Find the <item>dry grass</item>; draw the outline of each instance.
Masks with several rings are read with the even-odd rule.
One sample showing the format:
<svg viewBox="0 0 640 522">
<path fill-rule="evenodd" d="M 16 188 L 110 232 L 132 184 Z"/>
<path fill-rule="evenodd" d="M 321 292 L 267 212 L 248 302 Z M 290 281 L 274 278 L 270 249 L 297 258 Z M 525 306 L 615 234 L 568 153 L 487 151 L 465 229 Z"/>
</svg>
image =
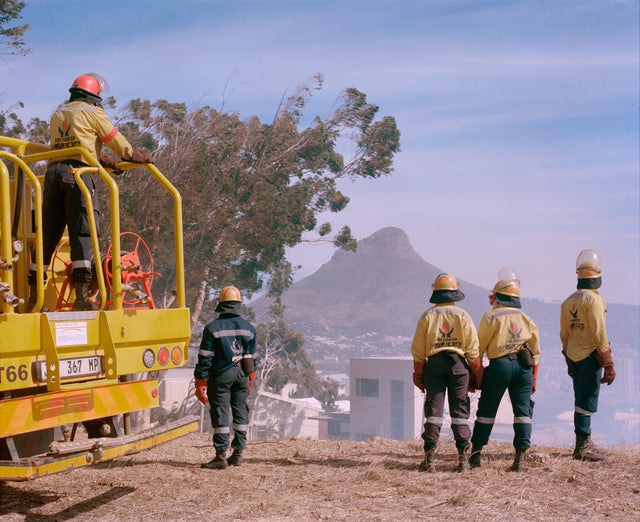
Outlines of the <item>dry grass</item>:
<svg viewBox="0 0 640 522">
<path fill-rule="evenodd" d="M 199 464 L 212 458 L 210 435 L 194 434 L 142 453 L 30 482 L 0 484 L 0 519 L 5 520 L 222 520 L 539 520 L 640 520 L 640 449 L 637 445 L 612 448 L 606 461 L 599 463 L 578 462 L 572 459 L 569 448 L 531 448 L 524 473 L 507 472 L 512 460 L 512 449 L 508 444 L 491 442 L 484 453 L 483 467 L 464 474 L 454 472 L 457 458 L 453 441 L 441 441 L 437 458 L 437 474 L 418 473 L 417 468 L 422 459 L 421 441 L 395 441 L 372 439 L 367 442 L 291 440 L 250 442 L 243 465 L 220 471 L 199 469 Z"/>
</svg>

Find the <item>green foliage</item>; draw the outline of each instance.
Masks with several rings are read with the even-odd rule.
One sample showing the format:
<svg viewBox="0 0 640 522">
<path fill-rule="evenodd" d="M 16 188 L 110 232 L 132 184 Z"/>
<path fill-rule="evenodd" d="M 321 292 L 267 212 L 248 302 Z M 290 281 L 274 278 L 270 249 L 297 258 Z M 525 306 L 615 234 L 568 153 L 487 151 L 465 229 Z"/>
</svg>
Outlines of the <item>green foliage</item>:
<svg viewBox="0 0 640 522">
<path fill-rule="evenodd" d="M 17 25 L 10 25 L 12 21 L 22 19 L 21 12 L 25 6 L 25 2 L 13 0 L 0 0 L 0 55 L 26 55 L 32 51 L 27 48 L 23 38 L 25 33 L 30 28 L 29 24 Z"/>
<path fill-rule="evenodd" d="M 221 112 L 207 106 L 189 109 L 182 103 L 134 99 L 117 117 L 116 124 L 135 146 L 153 151 L 156 164 L 180 191 L 184 202 L 184 230 L 188 301 L 196 319 L 201 312 L 210 313 L 214 303 L 208 299 L 220 287 L 232 283 L 247 295 L 264 290 L 273 296 L 279 295 L 291 282 L 292 268 L 285 257 L 285 249 L 303 241 L 303 234 L 315 230 L 318 239 L 332 241 L 336 246 L 353 250 L 357 243 L 346 226 L 336 237 L 329 237 L 330 225 L 317 225 L 316 216 L 326 211 L 339 212 L 348 204 L 349 198 L 336 189 L 336 181 L 342 177 L 374 178 L 391 173 L 392 158 L 399 149 L 399 133 L 391 116 L 375 121 L 378 107 L 367 102 L 365 94 L 350 88 L 341 94 L 332 113 L 325 119 L 316 117 L 307 128 L 298 129 L 305 106 L 313 92 L 321 88 L 323 78 L 318 74 L 283 101 L 273 121 L 266 123 L 254 116 L 243 122 L 236 114 Z M 171 203 L 160 188 L 135 175 L 121 178 L 122 220 L 127 229 L 140 233 L 149 244 L 161 245 L 152 252 L 167 296 L 174 286 L 170 252 L 172 212 Z M 345 136 L 355 143 L 353 156 L 346 160 L 336 149 L 336 143 Z"/>
</svg>

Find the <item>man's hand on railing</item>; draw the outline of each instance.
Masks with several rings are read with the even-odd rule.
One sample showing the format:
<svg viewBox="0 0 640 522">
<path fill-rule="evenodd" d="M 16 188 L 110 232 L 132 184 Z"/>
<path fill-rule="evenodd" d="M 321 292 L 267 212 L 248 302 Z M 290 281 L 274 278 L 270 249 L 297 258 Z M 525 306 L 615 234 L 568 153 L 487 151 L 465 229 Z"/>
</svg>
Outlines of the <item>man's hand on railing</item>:
<svg viewBox="0 0 640 522">
<path fill-rule="evenodd" d="M 102 154 L 100 156 L 100 164 L 106 169 L 111 169 L 115 175 L 123 173 L 118 167 L 119 160 L 106 155 Z"/>
<path fill-rule="evenodd" d="M 136 149 L 133 149 L 133 153 L 130 162 L 135 163 L 154 163 L 153 159 L 151 155 L 148 151 Z"/>
</svg>

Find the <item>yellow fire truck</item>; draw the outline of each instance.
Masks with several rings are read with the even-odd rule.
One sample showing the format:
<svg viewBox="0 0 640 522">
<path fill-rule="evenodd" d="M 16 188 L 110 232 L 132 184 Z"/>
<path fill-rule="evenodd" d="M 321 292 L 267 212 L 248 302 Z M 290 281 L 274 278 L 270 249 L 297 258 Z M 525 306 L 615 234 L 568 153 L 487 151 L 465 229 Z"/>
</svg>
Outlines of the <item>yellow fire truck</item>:
<svg viewBox="0 0 640 522">
<path fill-rule="evenodd" d="M 153 270 L 142 258 L 148 250 L 137 235 L 132 249 L 122 250 L 120 229 L 118 186 L 110 174 L 83 148 L 55 151 L 44 145 L 0 136 L 0 480 L 25 480 L 105 460 L 151 447 L 198 429 L 198 418 L 190 416 L 170 424 L 135 433 L 129 420 L 133 412 L 159 407 L 158 371 L 185 366 L 187 361 L 190 332 L 189 310 L 185 304 L 181 198 L 179 193 L 153 164 L 144 164 L 145 173 L 161 185 L 173 201 L 176 279 L 175 304 L 172 308 L 157 309 L 150 292 Z M 69 279 L 68 245 L 64 237 L 55 254 L 45 284 L 42 244 L 42 176 L 34 175 L 34 166 L 69 153 L 81 154 L 89 166 L 75 169 L 74 176 L 85 197 L 94 253 L 98 290 L 95 294 L 96 311 L 72 311 L 73 287 Z M 90 194 L 80 175 L 89 171 L 106 186 L 109 192 L 111 246 L 103 263 L 101 258 Z M 37 301 L 32 311 L 27 309 L 28 291 L 27 274 L 33 262 L 38 274 Z M 141 166 L 124 162 L 117 165 L 121 171 Z"/>
</svg>

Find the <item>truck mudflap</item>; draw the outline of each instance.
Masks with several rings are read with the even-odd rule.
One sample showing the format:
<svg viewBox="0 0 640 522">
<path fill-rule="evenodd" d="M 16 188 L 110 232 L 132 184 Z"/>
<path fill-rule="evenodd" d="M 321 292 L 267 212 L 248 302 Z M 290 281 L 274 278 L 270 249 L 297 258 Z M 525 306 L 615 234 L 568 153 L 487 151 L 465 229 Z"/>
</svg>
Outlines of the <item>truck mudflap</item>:
<svg viewBox="0 0 640 522">
<path fill-rule="evenodd" d="M 168 424 L 135 434 L 112 438 L 108 437 L 89 439 L 85 441 L 71 442 L 51 442 L 49 453 L 39 456 L 26 458 L 16 461 L 0 461 L 0 481 L 25 481 L 68 470 L 109 460 L 120 456 L 133 454 L 153 447 L 199 430 L 199 418 L 195 416 L 189 416 Z"/>
</svg>

